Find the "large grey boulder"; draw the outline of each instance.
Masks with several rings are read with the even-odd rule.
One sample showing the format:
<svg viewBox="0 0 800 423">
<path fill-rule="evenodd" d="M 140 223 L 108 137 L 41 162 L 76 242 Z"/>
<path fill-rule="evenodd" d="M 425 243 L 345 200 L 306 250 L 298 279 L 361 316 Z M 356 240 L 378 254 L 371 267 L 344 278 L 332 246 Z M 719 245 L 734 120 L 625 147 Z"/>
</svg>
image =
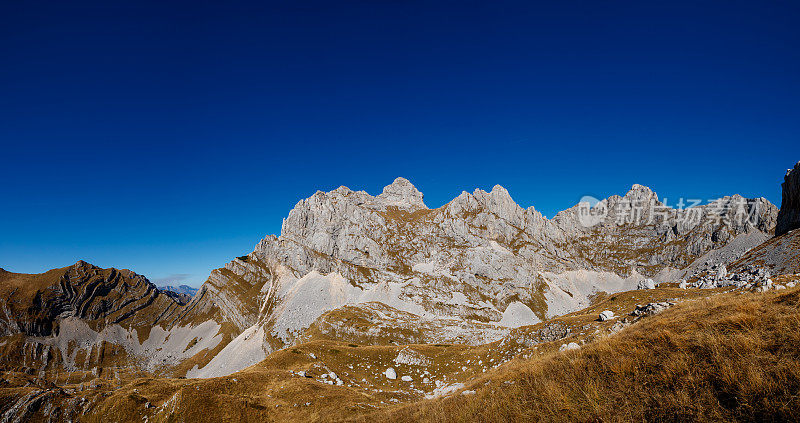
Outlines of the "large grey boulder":
<svg viewBox="0 0 800 423">
<path fill-rule="evenodd" d="M 656 284 L 653 280 L 648 278 L 643 280 L 638 283 L 637 288 L 638 289 L 640 290 L 645 289 L 654 289 L 656 288 Z"/>
<path fill-rule="evenodd" d="M 727 270 L 725 265 L 721 265 L 717 271 L 716 278 L 717 280 L 721 280 L 726 278 L 727 274 Z"/>
<path fill-rule="evenodd" d="M 650 303 L 643 305 L 636 305 L 635 310 L 631 314 L 634 316 L 651 316 L 660 313 L 676 304 L 674 302 L 666 302 Z"/>
</svg>

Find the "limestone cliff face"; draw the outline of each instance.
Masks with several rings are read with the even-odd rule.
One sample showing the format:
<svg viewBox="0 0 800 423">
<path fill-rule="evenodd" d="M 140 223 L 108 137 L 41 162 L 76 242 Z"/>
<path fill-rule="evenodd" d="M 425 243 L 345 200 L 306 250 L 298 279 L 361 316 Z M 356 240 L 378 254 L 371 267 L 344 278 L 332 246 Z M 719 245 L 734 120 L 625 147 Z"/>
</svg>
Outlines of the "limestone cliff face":
<svg viewBox="0 0 800 423">
<path fill-rule="evenodd" d="M 497 185 L 490 191 L 464 192 L 442 207 L 430 209 L 423 203 L 423 195 L 407 180 L 400 177 L 376 196 L 342 187 L 329 192 L 318 192 L 297 204 L 284 220 L 280 236 L 266 236 L 249 255 L 239 258 L 213 273 L 194 303 L 215 305 L 242 330 L 250 325 L 265 333 L 264 348 L 268 351 L 294 341 L 314 318 L 342 306 L 379 302 L 426 319 L 453 318 L 487 324 L 505 322 L 530 323 L 585 307 L 594 293 L 633 289 L 641 278 L 687 267 L 692 261 L 735 240 L 763 239 L 774 230 L 778 210 L 764 198 L 748 199 L 735 195 L 692 209 L 675 210 L 660 203 L 655 192 L 638 184 L 623 196 L 613 196 L 601 202 L 596 220 L 586 222 L 584 206 L 576 206 L 549 220 L 533 208 L 521 208 L 506 189 Z M 249 334 L 236 345 L 253 339 Z"/>
<path fill-rule="evenodd" d="M 800 227 L 800 161 L 791 169 L 787 170 L 782 187 L 782 201 L 780 211 L 778 215 L 775 235 L 779 236 Z"/>
<path fill-rule="evenodd" d="M 736 195 L 690 209 L 673 209 L 662 204 L 654 191 L 636 184 L 623 196 L 611 196 L 590 209 L 582 203 L 549 219 L 531 207 L 522 209 L 502 186 L 462 193 L 440 208 L 427 208 L 422 193 L 407 180 L 399 177 L 376 196 L 342 187 L 313 195 L 297 203 L 284 220 L 280 235 L 264 237 L 250 254 L 235 259 L 213 272 L 196 295 L 184 306 L 159 291 L 145 277 L 126 270 L 102 269 L 83 262 L 35 276 L 0 271 L 0 335 L 26 335 L 19 350 L 32 352 L 39 368 L 57 372 L 55 361 L 70 369 L 134 362 L 150 371 L 181 366 L 189 377 L 226 375 L 260 361 L 270 352 L 299 340 L 321 315 L 328 315 L 316 326 L 319 331 L 344 329 L 338 318 L 355 314 L 377 319 L 369 335 L 379 339 L 384 328 L 397 326 L 400 316 L 407 327 L 419 329 L 412 342 L 483 343 L 503 338 L 511 328 L 529 324 L 586 307 L 596 293 L 631 290 L 647 275 L 665 281 L 697 259 L 734 244 L 743 252 L 773 232 L 779 211 L 765 199 L 746 199 Z M 58 360 L 50 359 L 52 351 L 58 351 Z M 344 307 L 345 313 L 328 313 Z"/>
<path fill-rule="evenodd" d="M 644 186 L 634 185 L 624 197 L 612 196 L 600 202 L 593 210 L 599 210 L 597 215 L 603 217 L 588 222 L 580 215 L 586 211 L 585 207 L 577 206 L 560 213 L 554 219 L 572 243 L 577 245 L 576 258 L 582 268 L 603 269 L 619 273 L 634 268 L 646 275 L 654 275 L 665 269 L 682 269 L 690 265 L 694 260 L 710 251 L 721 248 L 740 236 L 756 234 L 770 234 L 774 231 L 778 209 L 765 198 L 747 199 L 738 195 L 723 197 L 707 204 L 679 209 L 669 207 L 660 202 L 656 193 Z M 760 239 L 749 235 L 748 239 Z"/>
</svg>

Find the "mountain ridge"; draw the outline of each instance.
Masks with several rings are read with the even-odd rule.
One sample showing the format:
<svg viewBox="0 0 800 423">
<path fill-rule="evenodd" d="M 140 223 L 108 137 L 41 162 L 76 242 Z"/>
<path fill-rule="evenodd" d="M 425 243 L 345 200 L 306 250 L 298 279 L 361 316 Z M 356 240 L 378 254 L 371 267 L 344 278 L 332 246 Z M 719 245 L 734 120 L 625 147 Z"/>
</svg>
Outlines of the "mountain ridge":
<svg viewBox="0 0 800 423">
<path fill-rule="evenodd" d="M 486 323 L 518 320 L 503 313 L 512 310 L 533 316 L 528 324 L 583 307 L 596 292 L 632 289 L 641 278 L 665 271 L 675 273 L 708 251 L 721 247 L 741 235 L 755 231 L 766 235 L 774 230 L 777 208 L 765 199 L 746 199 L 735 194 L 693 209 L 679 210 L 663 206 L 652 189 L 635 183 L 624 196 L 612 196 L 600 202 L 612 206 L 611 212 L 596 225 L 584 227 L 580 224 L 577 205 L 548 220 L 532 207 L 523 210 L 500 184 L 488 192 L 478 189 L 470 193 L 464 192 L 436 210 L 424 207 L 423 196 L 406 178 L 398 178 L 378 196 L 341 187 L 299 201 L 283 221 L 280 235 L 263 237 L 252 252 L 211 273 L 207 289 L 228 318 L 243 332 L 264 334 L 265 355 L 292 342 L 305 327 L 272 330 L 282 314 L 295 312 L 282 302 L 297 283 L 307 284 L 303 277 L 318 271 L 313 283 L 320 289 L 341 292 L 319 307 L 317 317 L 329 309 L 374 299 L 415 314 L 437 318 L 470 316 Z M 619 214 L 633 210 L 632 202 L 643 202 L 641 215 L 630 222 L 615 223 Z M 335 288 L 332 278 L 341 277 L 355 288 Z M 696 222 L 680 223 L 677 218 L 692 213 L 700 214 Z M 466 297 L 453 304 L 449 294 L 453 291 L 466 293 Z M 382 195 L 398 188 L 410 193 L 389 198 Z M 740 223 L 728 218 L 740 213 L 753 217 Z M 248 301 L 239 301 L 245 291 Z M 717 213 L 716 206 L 725 206 Z"/>
<path fill-rule="evenodd" d="M 532 207 L 521 208 L 503 186 L 462 192 L 443 206 L 431 209 L 424 203 L 424 195 L 406 178 L 397 178 L 376 196 L 342 186 L 298 201 L 283 220 L 280 234 L 263 237 L 248 255 L 239 256 L 214 271 L 192 297 L 176 296 L 130 270 L 102 269 L 85 262 L 35 275 L 0 272 L 0 368 L 17 387 L 32 383 L 44 386 L 37 397 L 18 396 L 6 414 L 58 402 L 73 414 L 77 408 L 65 402 L 76 392 L 46 386 L 80 386 L 87 380 L 103 392 L 118 392 L 120 404 L 138 404 L 138 388 L 117 386 L 144 376 L 159 386 L 166 377 L 190 378 L 195 387 L 235 383 L 240 376 L 259 374 L 268 362 L 284 370 L 268 370 L 282 385 L 297 377 L 348 388 L 358 401 L 376 404 L 361 389 L 350 373 L 362 372 L 366 386 L 385 387 L 394 383 L 391 374 L 410 385 L 394 393 L 406 399 L 450 393 L 474 371 L 490 371 L 489 360 L 502 360 L 566 338 L 585 341 L 601 330 L 617 333 L 643 315 L 672 306 L 677 299 L 697 299 L 729 291 L 788 289 L 797 284 L 788 273 L 799 249 L 797 230 L 773 237 L 780 212 L 765 198 L 746 199 L 736 193 L 692 208 L 673 208 L 662 203 L 654 190 L 636 183 L 622 195 L 577 204 L 548 219 Z M 374 353 L 381 357 L 359 369 L 337 357 L 343 348 L 362 359 Z M 634 306 L 634 320 L 615 318 Z M 179 399 L 162 398 L 159 413 Z M 336 372 L 318 360 L 337 361 Z M 581 347 L 567 340 L 561 350 Z M 655 302 L 640 307 L 642 297 Z M 412 368 L 420 363 L 438 368 Z M 436 365 L 436 357 L 450 357 Z"/>
</svg>

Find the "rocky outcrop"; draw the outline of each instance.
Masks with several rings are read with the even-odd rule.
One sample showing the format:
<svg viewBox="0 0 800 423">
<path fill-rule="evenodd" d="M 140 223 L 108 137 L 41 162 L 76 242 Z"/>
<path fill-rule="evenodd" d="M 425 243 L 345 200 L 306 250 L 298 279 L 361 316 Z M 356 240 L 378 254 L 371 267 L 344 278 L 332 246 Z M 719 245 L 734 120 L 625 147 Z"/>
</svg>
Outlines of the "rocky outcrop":
<svg viewBox="0 0 800 423">
<path fill-rule="evenodd" d="M 223 328 L 219 309 L 212 305 L 188 308 L 160 291 L 144 277 L 129 270 L 104 269 L 79 260 L 75 265 L 38 274 L 0 273 L 0 371 L 14 369 L 21 365 L 40 378 L 56 377 L 61 372 L 88 371 L 98 372 L 102 368 L 126 368 L 169 374 L 186 360 L 198 355 L 196 361 L 201 365 L 212 359 L 205 354 L 219 345 L 229 330 Z"/>
<path fill-rule="evenodd" d="M 589 209 L 587 204 L 581 204 L 557 214 L 554 220 L 578 250 L 578 266 L 586 268 L 601 268 L 623 274 L 633 268 L 645 275 L 652 276 L 665 269 L 684 269 L 700 256 L 724 247 L 738 237 L 746 234 L 748 239 L 759 239 L 758 234 L 771 234 L 777 219 L 778 209 L 764 198 L 747 199 L 738 195 L 727 196 L 706 204 L 693 207 L 672 208 L 660 202 L 657 195 L 648 188 L 640 185 L 634 185 L 625 196 L 611 196 Z"/>
<path fill-rule="evenodd" d="M 0 334 L 5 335 L 20 333 L 30 336 L 49 336 L 58 332 L 58 325 L 61 320 L 71 317 L 79 318 L 95 329 L 100 330 L 106 325 L 123 323 L 134 326 L 144 325 L 151 326 L 165 319 L 178 309 L 179 304 L 169 297 L 161 294 L 156 287 L 144 277 L 128 270 L 102 269 L 80 260 L 75 265 L 38 275 L 32 275 L 4 272 L 0 277 L 0 289 L 4 295 L 0 298 L 3 314 L 0 318 Z"/>
<path fill-rule="evenodd" d="M 777 219 L 777 224 L 774 235 L 779 236 L 795 229 L 800 228 L 800 161 L 791 169 L 787 170 L 782 187 L 782 201 L 779 213 Z"/>
<path fill-rule="evenodd" d="M 665 310 L 675 305 L 675 303 L 666 301 L 665 302 L 651 303 L 644 305 L 636 305 L 634 310 L 630 315 L 639 317 L 642 316 L 651 316 L 660 313 Z"/>
<path fill-rule="evenodd" d="M 385 207 L 391 206 L 406 210 L 427 209 L 423 201 L 423 194 L 417 190 L 411 182 L 404 178 L 398 177 L 388 186 L 384 188 L 382 194 L 378 195 L 376 198 L 381 205 Z"/>
<path fill-rule="evenodd" d="M 654 289 L 656 288 L 656 284 L 653 280 L 648 278 L 641 281 L 637 284 L 637 289 L 639 290 Z"/>
<path fill-rule="evenodd" d="M 761 234 L 750 238 L 763 239 L 774 230 L 778 209 L 763 198 L 746 199 L 736 194 L 699 207 L 675 209 L 660 202 L 656 193 L 643 185 L 635 185 L 623 196 L 613 196 L 599 202 L 603 212 L 592 225 L 585 224 L 580 204 L 549 220 L 533 208 L 521 208 L 506 189 L 498 185 L 487 191 L 464 192 L 442 207 L 430 209 L 425 206 L 422 194 L 406 179 L 398 178 L 377 196 L 343 187 L 327 192 L 320 191 L 296 204 L 283 223 L 280 236 L 267 236 L 252 252 L 215 271 L 188 307 L 217 307 L 225 320 L 234 323 L 242 335 L 231 345 L 247 345 L 250 352 L 254 338 L 250 334 L 263 334 L 263 349 L 267 352 L 294 342 L 320 315 L 315 330 L 329 335 L 345 333 L 352 341 L 362 338 L 347 320 L 356 315 L 375 320 L 375 327 L 383 327 L 382 316 L 400 313 L 406 322 L 427 321 L 423 325 L 408 323 L 409 333 L 392 335 L 394 340 L 423 341 L 431 337 L 411 328 L 442 328 L 440 332 L 463 336 L 459 342 L 492 341 L 478 334 L 481 325 L 495 325 L 503 329 L 491 331 L 491 336 L 502 336 L 510 328 L 531 324 L 587 306 L 598 291 L 613 292 L 635 289 L 642 278 L 657 278 L 669 269 L 683 269 L 702 255 L 723 247 L 744 234 Z M 454 328 L 454 322 L 475 321 L 474 327 Z M 374 311 L 374 302 L 385 304 L 391 311 Z M 367 338 L 384 338 L 384 329 Z M 343 306 L 347 313 L 330 313 Z"/>
</svg>

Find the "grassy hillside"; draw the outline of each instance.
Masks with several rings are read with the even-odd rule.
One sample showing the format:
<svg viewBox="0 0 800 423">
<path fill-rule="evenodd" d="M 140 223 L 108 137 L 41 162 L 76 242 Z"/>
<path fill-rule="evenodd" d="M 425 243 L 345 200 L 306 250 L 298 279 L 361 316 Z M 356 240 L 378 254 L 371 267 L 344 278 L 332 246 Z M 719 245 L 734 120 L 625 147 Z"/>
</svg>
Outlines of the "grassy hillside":
<svg viewBox="0 0 800 423">
<path fill-rule="evenodd" d="M 164 378 L 111 366 L 98 372 L 64 373 L 56 387 L 19 364 L 0 376 L 0 412 L 17 405 L 29 421 L 139 421 L 162 422 L 199 421 L 582 421 L 800 421 L 800 287 L 764 293 L 752 293 L 726 289 L 682 290 L 668 284 L 658 288 L 598 296 L 591 307 L 544 323 L 515 330 L 507 340 L 479 346 L 441 344 L 377 345 L 331 339 L 316 339 L 275 352 L 260 363 L 235 374 L 213 379 Z M 637 304 L 667 301 L 678 303 L 660 314 L 636 320 L 629 314 Z M 566 338 L 547 338 L 549 328 L 570 329 Z M 602 322 L 596 318 L 602 310 L 612 310 L 620 318 Z M 583 345 L 579 350 L 559 352 L 561 346 L 572 341 Z M 397 379 L 388 379 L 383 372 L 389 367 L 396 369 Z M 434 391 L 449 392 L 436 399 L 424 399 Z M 780 276 L 775 283 L 785 283 L 797 276 Z"/>
<path fill-rule="evenodd" d="M 497 373 L 468 385 L 467 389 L 475 392 L 383 410 L 358 418 L 364 421 L 573 421 L 596 422 L 639 421 L 800 421 L 800 289 L 791 289 L 764 294 L 734 293 L 682 304 L 652 318 L 646 319 L 614 336 L 591 343 L 576 351 L 553 353 L 532 361 L 514 361 Z"/>
</svg>

